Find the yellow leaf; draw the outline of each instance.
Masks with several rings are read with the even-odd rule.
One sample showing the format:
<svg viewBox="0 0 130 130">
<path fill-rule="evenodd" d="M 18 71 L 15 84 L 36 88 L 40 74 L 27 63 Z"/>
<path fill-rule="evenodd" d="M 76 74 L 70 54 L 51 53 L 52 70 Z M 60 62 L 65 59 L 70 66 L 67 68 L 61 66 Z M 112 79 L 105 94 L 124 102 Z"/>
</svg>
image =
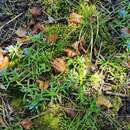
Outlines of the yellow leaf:
<svg viewBox="0 0 130 130">
<path fill-rule="evenodd" d="M 98 96 L 96 100 L 96 104 L 100 106 L 103 106 L 109 109 L 110 108 L 112 108 L 112 105 L 110 101 L 104 96 Z"/>
</svg>

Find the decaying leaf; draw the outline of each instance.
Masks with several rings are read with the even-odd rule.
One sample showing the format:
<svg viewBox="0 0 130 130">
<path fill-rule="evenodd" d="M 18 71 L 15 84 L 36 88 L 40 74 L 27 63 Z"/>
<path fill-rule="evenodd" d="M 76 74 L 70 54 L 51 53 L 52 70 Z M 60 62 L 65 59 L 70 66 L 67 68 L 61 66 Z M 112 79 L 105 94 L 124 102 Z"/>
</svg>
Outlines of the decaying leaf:
<svg viewBox="0 0 130 130">
<path fill-rule="evenodd" d="M 43 26 L 40 22 L 36 24 L 35 23 L 34 28 L 32 33 L 34 34 L 44 31 L 44 27 Z"/>
<path fill-rule="evenodd" d="M 32 7 L 30 11 L 32 15 L 32 16 L 36 17 L 41 15 L 42 13 L 42 9 L 39 7 Z"/>
<path fill-rule="evenodd" d="M 68 19 L 68 23 L 73 24 L 77 24 L 75 25 L 81 24 L 82 20 L 83 20 L 83 16 L 82 16 L 78 14 L 73 12 L 74 13 L 71 13 Z"/>
<path fill-rule="evenodd" d="M 77 114 L 76 110 L 73 108 L 66 108 L 65 111 L 67 115 L 71 118 L 74 118 Z"/>
<path fill-rule="evenodd" d="M 130 28 L 124 27 L 126 28 L 122 28 L 121 31 L 122 33 L 126 33 L 130 34 Z"/>
<path fill-rule="evenodd" d="M 103 106 L 109 109 L 110 108 L 112 108 L 112 105 L 110 101 L 104 96 L 98 96 L 96 99 L 96 104 L 100 106 Z"/>
<path fill-rule="evenodd" d="M 49 85 L 49 82 L 47 81 L 38 80 L 36 81 L 39 85 L 39 88 L 42 89 L 48 89 Z"/>
<path fill-rule="evenodd" d="M 27 119 L 23 120 L 20 122 L 20 123 L 23 128 L 27 130 L 31 129 L 33 124 L 31 120 Z"/>
<path fill-rule="evenodd" d="M 78 55 L 79 54 L 75 51 L 69 48 L 68 48 L 64 50 L 67 56 L 70 57 L 74 57 Z"/>
<path fill-rule="evenodd" d="M 18 44 L 25 44 L 29 43 L 31 39 L 30 38 L 29 36 L 25 36 L 25 37 L 18 38 L 16 39 Z"/>
<path fill-rule="evenodd" d="M 27 32 L 25 28 L 19 27 L 21 28 L 17 28 L 19 29 L 15 31 L 17 32 L 15 32 L 18 37 L 25 37 L 27 34 Z"/>
<path fill-rule="evenodd" d="M 66 63 L 63 58 L 56 58 L 52 63 L 53 67 L 55 71 L 61 73 L 66 71 L 67 70 L 67 66 Z"/>
<path fill-rule="evenodd" d="M 10 65 L 9 59 L 6 55 L 3 59 L 2 61 L 1 59 L 0 66 L 0 70 L 2 70 L 8 67 L 8 65 Z"/>
<path fill-rule="evenodd" d="M 54 44 L 58 39 L 58 35 L 56 34 L 50 34 L 50 35 L 46 37 L 47 41 Z"/>
<path fill-rule="evenodd" d="M 79 55 L 81 50 L 82 51 L 85 53 L 86 53 L 86 51 L 83 46 L 85 43 L 85 42 L 84 38 L 81 38 L 80 40 L 73 43 L 72 46 L 76 51 Z"/>
</svg>

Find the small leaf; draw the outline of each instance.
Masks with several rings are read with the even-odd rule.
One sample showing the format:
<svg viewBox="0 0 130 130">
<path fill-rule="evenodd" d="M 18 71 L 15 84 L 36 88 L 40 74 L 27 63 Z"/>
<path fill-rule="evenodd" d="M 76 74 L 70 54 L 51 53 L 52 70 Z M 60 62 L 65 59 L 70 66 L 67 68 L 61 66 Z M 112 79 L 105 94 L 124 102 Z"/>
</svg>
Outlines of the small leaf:
<svg viewBox="0 0 130 130">
<path fill-rule="evenodd" d="M 1 49 L 0 51 L 0 64 L 3 63 L 4 57 Z"/>
<path fill-rule="evenodd" d="M 86 51 L 83 46 L 85 43 L 85 42 L 84 38 L 81 38 L 80 40 L 73 43 L 72 46 L 76 51 L 79 55 L 81 50 L 82 51 L 85 53 L 86 53 Z"/>
<path fill-rule="evenodd" d="M 112 108 L 112 105 L 110 101 L 104 96 L 98 96 L 96 100 L 96 104 L 100 106 L 103 106 L 109 109 L 110 108 Z"/>
<path fill-rule="evenodd" d="M 123 33 L 127 33 L 130 34 L 130 28 L 125 27 L 121 29 L 122 34 Z"/>
<path fill-rule="evenodd" d="M 0 65 L 0 70 L 2 70 L 6 68 L 7 66 L 8 68 L 9 63 L 10 65 L 9 59 L 6 55 L 1 62 Z"/>
<path fill-rule="evenodd" d="M 41 15 L 42 13 L 42 9 L 39 7 L 32 7 L 30 11 L 32 15 L 32 16 L 36 17 Z"/>
<path fill-rule="evenodd" d="M 48 89 L 49 85 L 49 82 L 47 81 L 38 80 L 36 81 L 39 85 L 39 88 L 42 89 Z"/>
<path fill-rule="evenodd" d="M 16 33 L 18 37 L 25 37 L 27 34 L 27 32 L 25 28 L 19 27 L 21 28 L 17 28 L 19 29 L 14 33 Z"/>
<path fill-rule="evenodd" d="M 56 58 L 52 63 L 54 70 L 59 73 L 65 72 L 67 70 L 67 66 L 65 61 L 63 60 L 65 59 L 60 58 Z"/>
<path fill-rule="evenodd" d="M 65 111 L 67 115 L 71 118 L 74 118 L 77 114 L 76 110 L 73 108 L 66 108 Z"/>
<path fill-rule="evenodd" d="M 15 39 L 17 40 L 17 43 L 22 44 L 28 44 L 31 40 L 32 39 L 28 36 L 25 36 L 23 37 Z"/>
<path fill-rule="evenodd" d="M 74 57 L 78 55 L 79 54 L 75 51 L 69 48 L 68 48 L 64 50 L 67 56 L 70 57 Z"/>
<path fill-rule="evenodd" d="M 51 43 L 55 43 L 58 39 L 58 35 L 56 34 L 49 34 L 51 35 L 47 36 L 47 41 Z"/>
<path fill-rule="evenodd" d="M 27 130 L 31 129 L 33 124 L 31 120 L 25 119 L 26 120 L 22 120 L 20 123 L 23 128 Z"/>
<path fill-rule="evenodd" d="M 32 33 L 34 34 L 39 33 L 45 30 L 44 29 L 44 28 L 42 24 L 40 23 L 36 23 L 38 24 L 34 25 L 34 28 Z"/>
<path fill-rule="evenodd" d="M 68 22 L 71 24 L 76 24 L 77 25 L 81 23 L 83 19 L 83 16 L 82 16 L 78 14 L 73 12 L 74 13 L 71 13 L 68 19 Z"/>
</svg>

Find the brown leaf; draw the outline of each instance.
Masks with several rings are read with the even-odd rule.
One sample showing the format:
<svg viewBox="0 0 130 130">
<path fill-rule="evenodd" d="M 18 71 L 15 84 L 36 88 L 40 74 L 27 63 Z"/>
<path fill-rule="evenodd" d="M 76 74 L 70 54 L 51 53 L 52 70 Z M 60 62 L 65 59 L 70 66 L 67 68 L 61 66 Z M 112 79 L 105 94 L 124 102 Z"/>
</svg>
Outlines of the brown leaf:
<svg viewBox="0 0 130 130">
<path fill-rule="evenodd" d="M 31 129 L 33 124 L 31 120 L 25 119 L 26 120 L 22 120 L 20 123 L 23 128 L 27 130 Z"/>
<path fill-rule="evenodd" d="M 49 85 L 49 82 L 47 81 L 38 80 L 35 82 L 39 83 L 39 88 L 42 89 L 48 89 Z"/>
<path fill-rule="evenodd" d="M 50 34 L 50 35 L 46 37 L 48 38 L 46 38 L 48 42 L 53 43 L 55 43 L 58 39 L 58 35 L 56 34 Z"/>
<path fill-rule="evenodd" d="M 71 13 L 68 19 L 68 23 L 72 24 L 76 24 L 77 25 L 81 23 L 83 19 L 83 16 L 82 16 L 78 14 L 73 12 L 74 13 Z"/>
<path fill-rule="evenodd" d="M 38 24 L 34 25 L 34 28 L 32 33 L 34 34 L 44 31 L 44 28 L 42 24 L 40 23 L 36 23 Z"/>
<path fill-rule="evenodd" d="M 32 7 L 30 11 L 32 15 L 32 16 L 36 17 L 41 15 L 42 13 L 42 9 L 39 7 Z"/>
<path fill-rule="evenodd" d="M 98 96 L 96 100 L 96 104 L 100 106 L 103 106 L 109 109 L 110 108 L 112 108 L 112 105 L 110 101 L 104 96 Z"/>
<path fill-rule="evenodd" d="M 19 27 L 21 28 L 17 28 L 19 29 L 14 33 L 16 33 L 18 37 L 25 37 L 27 34 L 27 32 L 25 28 Z"/>
<path fill-rule="evenodd" d="M 77 114 L 76 110 L 73 108 L 66 108 L 65 111 L 67 115 L 71 118 L 74 118 Z"/>
<path fill-rule="evenodd" d="M 86 51 L 83 46 L 85 43 L 85 42 L 84 38 L 81 38 L 80 40 L 73 43 L 72 46 L 76 51 L 79 55 L 81 50 L 82 51 L 85 53 L 86 53 Z"/>
<path fill-rule="evenodd" d="M 0 125 L 1 127 L 5 127 L 6 125 L 4 121 L 2 116 L 0 116 Z"/>
<path fill-rule="evenodd" d="M 0 52 L 0 64 L 2 64 L 4 59 L 4 57 L 1 49 Z"/>
<path fill-rule="evenodd" d="M 61 72 L 65 72 L 67 70 L 67 66 L 65 61 L 63 60 L 65 59 L 60 58 L 56 58 L 52 63 L 53 67 L 55 71 L 61 73 Z"/>
<path fill-rule="evenodd" d="M 70 57 L 74 57 L 78 55 L 79 54 L 75 51 L 69 48 L 68 48 L 64 50 L 67 56 Z"/>
<path fill-rule="evenodd" d="M 0 70 L 5 69 L 7 67 L 9 66 L 7 65 L 10 65 L 9 59 L 6 55 L 3 59 L 2 61 L 1 59 L 0 66 Z"/>
<path fill-rule="evenodd" d="M 130 61 L 128 61 L 127 64 L 128 68 L 130 68 Z"/>
<path fill-rule="evenodd" d="M 124 27 L 126 28 L 122 28 L 121 31 L 122 32 L 130 34 L 130 28 Z"/>
</svg>

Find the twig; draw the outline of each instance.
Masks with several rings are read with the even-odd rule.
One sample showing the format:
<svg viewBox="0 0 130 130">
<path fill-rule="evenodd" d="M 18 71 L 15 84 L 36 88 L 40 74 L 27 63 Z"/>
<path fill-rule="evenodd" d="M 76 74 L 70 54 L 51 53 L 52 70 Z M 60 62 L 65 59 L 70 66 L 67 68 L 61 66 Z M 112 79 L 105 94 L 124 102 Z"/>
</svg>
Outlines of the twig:
<svg viewBox="0 0 130 130">
<path fill-rule="evenodd" d="M 16 16 L 12 19 L 0 27 L 0 30 L 13 21 L 22 15 L 24 13 L 20 13 L 20 14 Z"/>
<path fill-rule="evenodd" d="M 117 96 L 125 98 L 130 96 L 125 94 L 120 93 L 116 93 L 115 91 L 115 93 L 110 91 L 105 91 L 107 92 L 104 92 L 106 95 Z"/>
</svg>

